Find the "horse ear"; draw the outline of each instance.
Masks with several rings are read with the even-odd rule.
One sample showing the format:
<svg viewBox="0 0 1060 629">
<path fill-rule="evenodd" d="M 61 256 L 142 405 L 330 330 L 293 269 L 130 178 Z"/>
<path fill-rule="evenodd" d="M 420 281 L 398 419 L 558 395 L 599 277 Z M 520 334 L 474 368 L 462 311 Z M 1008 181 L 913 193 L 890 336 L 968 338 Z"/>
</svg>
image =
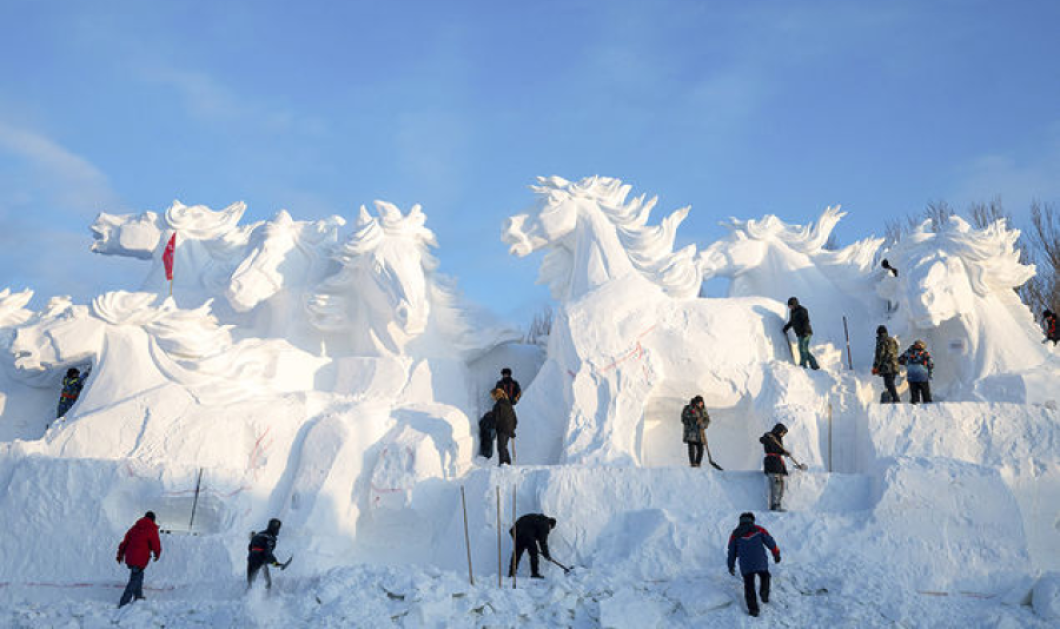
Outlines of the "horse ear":
<svg viewBox="0 0 1060 629">
<path fill-rule="evenodd" d="M 374 219 L 369 213 L 366 207 L 362 204 L 359 210 L 358 219 L 356 223 L 356 228 L 361 228 L 366 226 L 370 223 L 374 221 Z"/>
<path fill-rule="evenodd" d="M 394 223 L 401 220 L 403 217 L 401 211 L 394 204 L 380 200 L 376 200 L 374 203 L 380 217 L 387 223 Z"/>
</svg>

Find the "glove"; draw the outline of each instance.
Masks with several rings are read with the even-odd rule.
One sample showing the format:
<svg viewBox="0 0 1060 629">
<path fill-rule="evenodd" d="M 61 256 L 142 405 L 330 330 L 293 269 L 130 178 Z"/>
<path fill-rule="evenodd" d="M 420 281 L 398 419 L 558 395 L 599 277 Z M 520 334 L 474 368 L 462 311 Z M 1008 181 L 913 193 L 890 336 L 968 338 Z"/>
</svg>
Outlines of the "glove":
<svg viewBox="0 0 1060 629">
<path fill-rule="evenodd" d="M 775 563 L 780 563 L 781 561 L 781 557 L 779 553 L 775 555 L 774 556 Z"/>
<path fill-rule="evenodd" d="M 273 561 L 271 565 L 274 567 L 280 567 L 283 565 L 279 562 L 277 561 Z"/>
<path fill-rule="evenodd" d="M 122 559 L 121 557 L 117 557 L 116 560 L 116 562 L 120 564 L 122 563 Z"/>
<path fill-rule="evenodd" d="M 735 576 L 735 569 L 733 568 L 729 568 L 729 573 L 731 576 Z"/>
<path fill-rule="evenodd" d="M 879 370 L 877 368 L 873 367 L 871 371 L 873 375 L 877 375 L 879 374 Z"/>
</svg>

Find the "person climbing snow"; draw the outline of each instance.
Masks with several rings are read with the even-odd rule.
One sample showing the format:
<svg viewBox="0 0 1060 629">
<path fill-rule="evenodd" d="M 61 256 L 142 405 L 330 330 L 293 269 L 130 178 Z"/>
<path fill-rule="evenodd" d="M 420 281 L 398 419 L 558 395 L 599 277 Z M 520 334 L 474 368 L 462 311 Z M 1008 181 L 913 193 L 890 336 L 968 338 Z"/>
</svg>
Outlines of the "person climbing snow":
<svg viewBox="0 0 1060 629">
<path fill-rule="evenodd" d="M 798 340 L 799 358 L 799 366 L 805 368 L 808 364 L 814 370 L 818 370 L 819 366 L 815 358 L 810 352 L 809 347 L 813 332 L 807 309 L 801 305 L 796 297 L 790 297 L 787 303 L 790 313 L 789 320 L 783 328 L 783 333 L 787 334 L 788 329 L 793 329 Z"/>
<path fill-rule="evenodd" d="M 118 604 L 119 609 L 133 600 L 144 600 L 143 585 L 144 572 L 152 554 L 157 562 L 162 551 L 155 514 L 151 511 L 147 511 L 126 533 L 118 548 L 116 559 L 119 564 L 124 562 L 130 570 L 130 574 L 128 582 Z"/>
<path fill-rule="evenodd" d="M 681 420 L 684 427 L 683 434 L 683 440 L 687 445 L 689 461 L 692 468 L 701 467 L 706 438 L 705 431 L 711 420 L 705 408 L 703 396 L 697 395 L 682 409 Z"/>
<path fill-rule="evenodd" d="M 932 397 L 930 387 L 930 381 L 933 374 L 934 364 L 923 340 L 916 340 L 898 359 L 899 363 L 906 366 L 907 374 L 907 380 L 909 384 L 911 404 L 919 404 L 922 398 L 924 403 L 932 403 Z"/>
<path fill-rule="evenodd" d="M 727 565 L 730 574 L 734 576 L 737 557 L 739 560 L 740 570 L 744 583 L 744 591 L 748 612 L 752 616 L 758 616 L 760 610 L 755 589 L 755 577 L 757 576 L 760 584 L 758 592 L 762 603 L 768 603 L 770 599 L 770 591 L 771 575 L 768 569 L 768 560 L 765 553 L 766 547 L 771 551 L 775 563 L 779 563 L 781 559 L 780 551 L 775 541 L 766 529 L 755 524 L 754 513 L 746 512 L 739 516 L 739 525 L 733 530 L 728 543 Z"/>
<path fill-rule="evenodd" d="M 283 522 L 278 519 L 274 518 L 269 520 L 266 530 L 251 534 L 251 540 L 248 546 L 247 571 L 247 587 L 248 591 L 256 580 L 258 571 L 263 571 L 266 585 L 266 589 L 271 589 L 272 584 L 269 566 L 278 567 L 282 570 L 286 569 L 287 564 L 283 564 L 278 561 L 274 554 L 277 538 Z"/>
<path fill-rule="evenodd" d="M 775 511 L 783 511 L 782 502 L 785 489 L 785 481 L 784 477 L 788 474 L 784 457 L 792 458 L 793 462 L 798 469 L 805 469 L 805 466 L 796 462 L 790 453 L 783 447 L 783 438 L 789 430 L 783 423 L 777 423 L 772 430 L 763 434 L 760 440 L 764 448 L 765 454 L 763 463 L 764 473 L 768 476 L 769 486 L 769 509 Z"/>
<path fill-rule="evenodd" d="M 872 374 L 882 376 L 886 392 L 883 399 L 890 403 L 899 403 L 899 399 L 895 383 L 895 379 L 899 371 L 898 354 L 899 349 L 897 340 L 889 335 L 886 326 L 880 325 L 877 329 L 877 334 L 874 361 L 872 369 Z"/>
<path fill-rule="evenodd" d="M 504 390 L 509 400 L 513 406 L 516 405 L 521 397 L 521 388 L 519 383 L 512 378 L 512 370 L 506 367 L 501 370 L 502 378 L 496 382 L 495 387 Z"/>
<path fill-rule="evenodd" d="M 92 371 L 87 367 L 83 375 L 75 368 L 69 368 L 62 382 L 62 388 L 56 414 L 57 419 L 63 417 L 67 413 L 77 400 L 84 386 L 86 380 Z"/>
<path fill-rule="evenodd" d="M 515 430 L 517 426 L 517 418 L 512 405 L 503 389 L 498 387 L 491 392 L 491 396 L 494 401 L 494 406 L 492 411 L 495 424 L 499 465 L 512 464 L 512 460 L 508 448 L 508 441 L 515 438 Z"/>
<path fill-rule="evenodd" d="M 1060 340 L 1060 326 L 1058 326 L 1057 315 L 1052 311 L 1047 309 L 1043 311 L 1043 327 L 1046 337 L 1046 341 L 1052 341 L 1055 346 Z"/>
<path fill-rule="evenodd" d="M 509 531 L 514 541 L 514 547 L 510 563 L 509 577 L 514 577 L 524 551 L 529 551 L 532 578 L 543 578 L 539 570 L 539 553 L 544 556 L 547 560 L 552 561 L 547 542 L 549 534 L 556 525 L 556 519 L 542 514 L 527 514 L 520 517 Z"/>
</svg>

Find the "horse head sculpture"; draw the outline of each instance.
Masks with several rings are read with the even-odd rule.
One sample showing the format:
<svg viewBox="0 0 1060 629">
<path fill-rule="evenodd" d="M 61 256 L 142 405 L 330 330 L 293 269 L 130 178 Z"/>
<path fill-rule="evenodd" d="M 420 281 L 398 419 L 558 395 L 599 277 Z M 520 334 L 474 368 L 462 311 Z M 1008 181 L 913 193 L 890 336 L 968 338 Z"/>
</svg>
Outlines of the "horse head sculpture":
<svg viewBox="0 0 1060 629">
<path fill-rule="evenodd" d="M 533 210 L 510 217 L 504 225 L 502 238 L 509 246 L 512 254 L 522 257 L 541 249 L 548 249 L 540 270 L 539 282 L 548 284 L 554 298 L 561 301 L 574 299 L 609 281 L 630 273 L 640 273 L 673 298 L 687 298 L 697 296 L 701 281 L 699 271 L 694 261 L 696 247 L 692 245 L 675 252 L 673 248 L 677 228 L 687 215 L 689 207 L 678 209 L 656 226 L 648 226 L 647 220 L 658 199 L 645 200 L 643 195 L 627 202 L 631 187 L 614 178 L 590 177 L 575 183 L 556 176 L 547 178 L 539 177 L 537 185 L 530 188 L 540 196 Z"/>
</svg>

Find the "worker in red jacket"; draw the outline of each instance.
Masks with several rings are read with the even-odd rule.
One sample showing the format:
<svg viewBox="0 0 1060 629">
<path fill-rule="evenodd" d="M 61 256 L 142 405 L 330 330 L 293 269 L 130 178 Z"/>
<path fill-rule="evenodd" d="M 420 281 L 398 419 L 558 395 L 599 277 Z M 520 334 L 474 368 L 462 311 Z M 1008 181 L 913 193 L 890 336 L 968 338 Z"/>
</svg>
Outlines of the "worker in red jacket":
<svg viewBox="0 0 1060 629">
<path fill-rule="evenodd" d="M 124 561 L 130 570 L 129 580 L 118 605 L 119 609 L 134 599 L 139 600 L 144 599 L 143 592 L 143 574 L 153 552 L 155 561 L 159 559 L 161 548 L 158 527 L 155 522 L 156 517 L 153 511 L 149 511 L 130 528 L 118 548 L 116 560 L 120 564 Z"/>
</svg>

